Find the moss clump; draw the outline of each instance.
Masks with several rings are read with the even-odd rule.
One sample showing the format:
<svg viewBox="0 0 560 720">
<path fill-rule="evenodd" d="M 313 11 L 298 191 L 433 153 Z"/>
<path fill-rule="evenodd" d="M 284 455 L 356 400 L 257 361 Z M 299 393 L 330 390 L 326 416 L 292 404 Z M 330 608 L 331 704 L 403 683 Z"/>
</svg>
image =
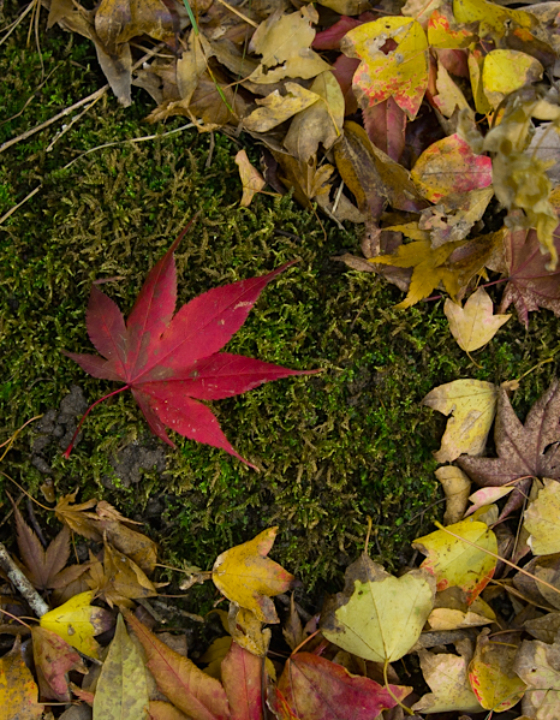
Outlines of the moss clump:
<svg viewBox="0 0 560 720">
<path fill-rule="evenodd" d="M 83 439 L 67 462 L 54 444 L 44 453 L 59 495 L 80 486 L 80 499 L 102 495 L 127 515 L 148 520 L 147 531 L 160 541 L 167 561 L 209 567 L 218 553 L 276 523 L 281 529 L 273 556 L 303 580 L 307 589 L 337 581 L 362 546 L 368 514 L 374 520 L 372 555 L 393 569 L 407 560 L 410 539 L 430 530 L 432 518 L 441 516 L 441 498 L 432 470 L 445 419 L 420 405 L 422 397 L 435 386 L 464 376 L 501 382 L 519 376 L 557 351 L 560 321 L 543 312 L 533 318 L 528 334 L 514 318 L 472 364 L 453 341 L 439 303 L 424 303 L 404 313 L 391 309 L 401 294 L 374 276 L 357 274 L 330 260 L 331 256 L 358 249 L 354 231 L 343 231 L 296 206 L 290 198 L 256 197 L 250 209 L 238 208 L 241 188 L 234 160 L 237 143 L 217 133 L 214 139 L 188 130 L 139 144 L 126 143 L 94 151 L 62 170 L 84 150 L 181 126 L 178 118 L 163 126 L 147 126 L 142 119 L 151 107 L 141 92 L 134 107 L 124 110 L 109 95 L 95 106 L 46 153 L 46 148 L 58 129 L 57 125 L 6 151 L 0 182 L 1 213 L 19 201 L 40 181 L 43 188 L 5 222 L 0 247 L 2 372 L 0 376 L 0 411 L 6 437 L 30 417 L 58 406 L 73 384 L 81 386 L 89 403 L 116 386 L 87 377 L 61 350 L 90 351 L 84 315 L 93 279 L 117 278 L 103 287 L 127 314 L 149 270 L 194 212 L 201 209 L 200 221 L 177 251 L 180 304 L 216 285 L 260 274 L 296 257 L 300 260 L 263 293 L 250 317 L 226 349 L 296 368 L 324 368 L 322 375 L 283 380 L 213 406 L 227 436 L 240 453 L 263 467 L 257 474 L 223 453 L 176 437 L 179 450 L 166 452 L 166 472 L 147 469 L 140 484 L 127 487 L 115 477 L 112 459 L 132 443 L 146 444 L 147 427 L 131 396 L 123 394 L 99 406 L 85 423 Z M 51 76 L 38 91 L 39 56 L 24 49 L 25 27 L 12 35 L 0 63 L 2 94 L 14 115 L 35 91 L 38 97 L 19 117 L 0 127 L 0 141 L 21 133 L 102 84 L 91 46 L 54 29 L 43 38 L 43 63 Z M 20 437 L 3 470 L 35 493 L 44 477 L 32 463 L 29 432 Z M 525 411 L 551 380 L 555 367 L 548 363 L 527 377 L 514 401 Z"/>
</svg>

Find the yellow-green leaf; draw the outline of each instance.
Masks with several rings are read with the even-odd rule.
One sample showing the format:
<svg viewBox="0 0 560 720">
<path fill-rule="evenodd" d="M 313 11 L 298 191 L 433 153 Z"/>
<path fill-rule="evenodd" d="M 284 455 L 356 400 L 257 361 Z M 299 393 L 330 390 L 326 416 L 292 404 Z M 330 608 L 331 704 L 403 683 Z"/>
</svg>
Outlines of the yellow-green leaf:
<svg viewBox="0 0 560 720">
<path fill-rule="evenodd" d="M 543 482 L 544 486 L 538 493 L 537 498 L 531 501 L 524 515 L 525 528 L 530 534 L 528 542 L 534 555 L 546 555 L 560 552 L 560 483 L 555 480 L 544 478 Z"/>
<path fill-rule="evenodd" d="M 321 617 L 321 631 L 326 638 L 340 647 L 364 659 L 379 662 L 393 662 L 405 655 L 416 642 L 433 607 L 435 591 L 435 583 L 429 572 L 414 569 L 398 578 L 391 575 L 364 554 L 346 570 L 346 585 L 344 591 L 327 603 Z"/>
<path fill-rule="evenodd" d="M 538 60 L 525 53 L 514 50 L 498 49 L 492 51 L 485 57 L 483 66 L 482 79 L 483 90 L 490 104 L 496 109 L 505 96 L 523 87 L 542 79 L 543 67 Z"/>
</svg>

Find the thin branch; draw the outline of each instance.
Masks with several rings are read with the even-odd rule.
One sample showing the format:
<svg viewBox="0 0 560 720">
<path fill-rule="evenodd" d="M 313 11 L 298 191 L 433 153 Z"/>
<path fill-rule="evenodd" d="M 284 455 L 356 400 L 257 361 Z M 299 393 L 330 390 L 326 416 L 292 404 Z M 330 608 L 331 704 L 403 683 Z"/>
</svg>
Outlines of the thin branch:
<svg viewBox="0 0 560 720">
<path fill-rule="evenodd" d="M 27 602 L 38 618 L 49 612 L 49 607 L 31 584 L 27 578 L 17 566 L 12 559 L 3 543 L 0 542 L 0 565 L 7 575 L 9 579 Z"/>
</svg>

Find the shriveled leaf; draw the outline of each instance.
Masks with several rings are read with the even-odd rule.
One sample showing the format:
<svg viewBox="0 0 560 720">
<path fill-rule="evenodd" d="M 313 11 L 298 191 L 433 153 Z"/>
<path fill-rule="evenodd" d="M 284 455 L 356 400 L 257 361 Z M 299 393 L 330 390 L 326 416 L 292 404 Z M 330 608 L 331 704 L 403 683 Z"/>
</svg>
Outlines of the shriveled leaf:
<svg viewBox="0 0 560 720">
<path fill-rule="evenodd" d="M 188 658 L 176 652 L 160 640 L 130 612 L 125 611 L 125 618 L 145 650 L 148 668 L 154 677 L 159 688 L 178 709 L 194 720 L 229 720 L 230 714 L 226 694 L 221 684 L 203 672 Z"/>
<path fill-rule="evenodd" d="M 469 379 L 452 381 L 433 389 L 423 400 L 422 403 L 448 416 L 452 415 L 447 424 L 440 450 L 434 455 L 439 463 L 451 462 L 464 453 L 475 456 L 480 455 L 484 452 L 488 435 L 493 423 L 498 393 L 498 388 L 492 383 Z"/>
<path fill-rule="evenodd" d="M 23 659 L 18 639 L 10 652 L 0 659 L 0 705 L 3 716 L 7 720 L 37 720 L 43 716 L 43 706 L 38 703 L 38 688 L 32 676 Z"/>
<path fill-rule="evenodd" d="M 248 542 L 230 549 L 223 553 L 216 559 L 212 572 L 212 578 L 216 586 L 228 599 L 253 612 L 261 622 L 274 623 L 279 622 L 271 597 L 287 591 L 293 586 L 295 578 L 276 563 L 266 557 L 272 547 L 278 528 L 271 528 L 264 531 Z"/>
<path fill-rule="evenodd" d="M 75 596 L 59 607 L 48 612 L 40 618 L 40 626 L 57 634 L 73 647 L 84 654 L 97 659 L 99 647 L 93 636 L 100 634 L 112 626 L 112 616 L 107 610 L 90 604 L 94 597 L 94 592 L 88 591 Z"/>
<path fill-rule="evenodd" d="M 455 134 L 434 143 L 426 150 L 422 154 L 411 171 L 411 177 L 418 187 L 423 196 L 431 202 L 437 202 L 441 199 L 451 194 L 462 194 L 488 187 L 492 182 L 492 160 L 488 157 L 474 154 L 468 143 L 457 134 Z"/>
<path fill-rule="evenodd" d="M 469 352 L 479 349 L 488 343 L 504 323 L 508 321 L 511 315 L 494 315 L 492 300 L 484 288 L 480 288 L 471 295 L 463 307 L 446 298 L 444 306 L 444 311 L 448 319 L 451 332 L 459 345 L 464 351 Z"/>
<path fill-rule="evenodd" d="M 379 565 L 373 562 L 365 553 L 348 568 L 345 575 L 345 589 L 328 602 L 321 615 L 321 631 L 326 638 L 340 647 L 362 658 L 376 662 L 392 662 L 404 656 L 416 642 L 434 603 L 435 584 L 430 574 L 422 570 L 413 570 L 397 578 L 389 574 Z"/>
<path fill-rule="evenodd" d="M 449 465 L 438 468 L 435 472 L 437 478 L 442 484 L 446 499 L 446 509 L 444 517 L 444 523 L 449 524 L 457 522 L 462 519 L 466 509 L 471 486 L 471 482 L 467 475 L 457 467 Z"/>
<path fill-rule="evenodd" d="M 251 82 L 261 84 L 275 83 L 285 78 L 299 78 L 308 79 L 330 69 L 330 65 L 311 49 L 315 32 L 311 25 L 318 21 L 317 11 L 311 6 L 304 5 L 297 13 L 285 14 L 280 10 L 271 13 L 265 21 L 260 24 L 251 39 L 250 51 L 262 55 L 261 65 L 248 77 Z"/>
<path fill-rule="evenodd" d="M 244 121 L 244 127 L 250 131 L 262 133 L 266 132 L 313 105 L 319 101 L 317 94 L 295 83 L 287 82 L 285 86 L 286 94 L 282 96 L 277 89 L 262 99 L 257 99 L 258 108 L 253 111 Z"/>
<path fill-rule="evenodd" d="M 303 719 L 339 720 L 343 718 L 352 718 L 352 720 L 369 720 L 379 715 L 382 711 L 396 706 L 398 700 L 402 701 L 410 692 L 410 688 L 393 685 L 385 688 L 369 678 L 352 675 L 343 667 L 326 659 L 310 653 L 302 652 L 289 658 L 275 690 L 277 707 L 281 718 L 297 717 Z"/>
<path fill-rule="evenodd" d="M 415 118 L 428 85 L 428 42 L 422 26 L 412 18 L 387 16 L 378 20 L 361 25 L 347 33 L 341 44 L 342 51 L 348 56 L 360 59 L 361 63 L 354 76 L 353 87 L 359 102 L 363 108 L 385 101 L 388 97 L 393 97 L 398 106 L 405 112 L 410 120 Z M 385 54 L 381 49 L 389 38 L 395 42 L 397 47 Z"/>
<path fill-rule="evenodd" d="M 118 615 L 115 635 L 109 647 L 109 651 L 101 669 L 101 673 L 97 682 L 93 708 L 93 720 L 145 720 L 148 716 L 148 706 L 149 700 L 146 673 L 142 658 L 137 647 L 131 640 L 126 630 L 122 615 Z"/>
<path fill-rule="evenodd" d="M 478 637 L 474 656 L 469 666 L 469 681 L 474 692 L 483 708 L 497 712 L 502 712 L 511 708 L 516 705 L 524 694 L 527 686 L 514 672 L 513 665 L 519 648 L 510 638 L 508 643 L 498 635 L 495 639 L 489 637 L 489 629 L 484 629 Z"/>
<path fill-rule="evenodd" d="M 232 602 L 227 617 L 227 624 L 226 628 L 232 637 L 239 646 L 253 654 L 262 657 L 266 657 L 271 639 L 271 632 L 270 628 L 263 628 L 261 620 L 251 611 Z"/>
<path fill-rule="evenodd" d="M 255 194 L 261 191 L 266 184 L 266 182 L 259 171 L 251 164 L 245 150 L 240 150 L 235 157 L 235 162 L 238 166 L 243 189 L 243 195 L 240 204 L 243 208 L 249 206 Z"/>
<path fill-rule="evenodd" d="M 435 654 L 423 649 L 418 650 L 421 667 L 426 681 L 433 693 L 425 695 L 412 707 L 413 711 L 428 714 L 455 711 L 474 713 L 481 711 L 481 706 L 471 688 L 467 676 L 467 669 L 472 653 L 468 641 L 457 644 L 460 655 L 450 654 Z"/>
<path fill-rule="evenodd" d="M 427 556 L 420 567 L 433 574 L 437 582 L 437 589 L 441 591 L 449 587 L 459 586 L 466 594 L 469 604 L 481 593 L 493 576 L 497 561 L 495 557 L 498 547 L 496 536 L 486 523 L 469 519 L 416 539 L 412 546 Z"/>
<path fill-rule="evenodd" d="M 87 670 L 78 652 L 57 634 L 41 626 L 32 626 L 33 655 L 36 673 L 42 698 L 63 702 L 70 702 L 71 698 L 68 675 L 71 670 L 86 674 Z"/>
</svg>

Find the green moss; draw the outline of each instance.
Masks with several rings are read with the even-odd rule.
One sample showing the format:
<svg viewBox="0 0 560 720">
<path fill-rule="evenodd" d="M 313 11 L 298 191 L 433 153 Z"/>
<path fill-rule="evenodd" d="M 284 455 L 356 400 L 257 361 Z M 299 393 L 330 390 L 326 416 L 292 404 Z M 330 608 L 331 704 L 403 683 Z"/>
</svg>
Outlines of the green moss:
<svg viewBox="0 0 560 720">
<path fill-rule="evenodd" d="M 464 376 L 501 382 L 517 377 L 557 352 L 560 321 L 544 311 L 532 317 L 529 333 L 513 318 L 486 349 L 476 354 L 477 368 L 453 342 L 440 303 L 423 303 L 403 313 L 392 308 L 402 295 L 376 276 L 354 273 L 329 258 L 350 249 L 359 254 L 359 241 L 353 230 L 343 231 L 322 220 L 327 236 L 313 215 L 298 208 L 290 198 L 256 197 L 249 209 L 238 208 L 241 188 L 233 158 L 239 146 L 220 134 L 210 156 L 210 136 L 186 131 L 151 141 L 96 150 L 63 170 L 80 153 L 102 145 L 179 127 L 185 120 L 152 127 L 141 120 L 152 109 L 142 93 L 133 108 L 122 109 L 110 95 L 98 103 L 46 154 L 59 124 L 6 151 L 0 182 L 1 214 L 42 181 L 42 190 L 7 220 L 0 241 L 0 339 L 3 348 L 0 399 L 5 438 L 31 417 L 58 406 L 73 384 L 79 384 L 90 403 L 117 386 L 88 377 L 60 351 L 92 352 L 85 326 L 85 312 L 92 280 L 115 277 L 103 288 L 127 314 L 148 272 L 195 211 L 201 210 L 200 220 L 177 251 L 180 304 L 213 286 L 264 273 L 295 258 L 300 260 L 268 287 L 228 350 L 301 369 L 323 368 L 321 375 L 285 379 L 212 406 L 236 450 L 263 468 L 258 474 L 221 452 L 177 437 L 177 451 L 168 450 L 165 475 L 147 470 L 139 486 L 119 487 L 110 459 L 133 441 L 144 442 L 148 429 L 130 394 L 120 394 L 96 408 L 84 426 L 84 437 L 67 462 L 54 445 L 47 452 L 58 494 L 80 487 L 80 500 L 102 495 L 128 516 L 142 517 L 151 497 L 162 499 L 163 511 L 146 529 L 161 542 L 164 561 L 210 567 L 218 553 L 274 524 L 281 528 L 273 555 L 311 588 L 338 583 L 348 562 L 362 549 L 369 515 L 374 521 L 371 553 L 393 570 L 409 558 L 409 541 L 431 529 L 431 520 L 442 515 L 441 495 L 433 474 L 444 418 L 421 405 L 422 397 L 435 386 Z M 25 131 L 96 89 L 103 81 L 89 44 L 53 29 L 43 38 L 43 59 L 49 79 L 39 91 L 39 57 L 24 49 L 25 27 L 10 38 L 0 64 L 0 94 L 8 103 L 8 115 L 20 111 L 24 100 L 37 91 L 37 97 L 19 117 L 0 127 L 0 142 Z M 4 463 L 5 472 L 36 494 L 43 477 L 30 462 L 31 431 L 25 431 Z M 554 376 L 555 364 L 546 364 L 527 376 L 514 400 L 520 412 L 526 411 Z M 204 603 L 212 592 L 202 589 Z"/>
</svg>

